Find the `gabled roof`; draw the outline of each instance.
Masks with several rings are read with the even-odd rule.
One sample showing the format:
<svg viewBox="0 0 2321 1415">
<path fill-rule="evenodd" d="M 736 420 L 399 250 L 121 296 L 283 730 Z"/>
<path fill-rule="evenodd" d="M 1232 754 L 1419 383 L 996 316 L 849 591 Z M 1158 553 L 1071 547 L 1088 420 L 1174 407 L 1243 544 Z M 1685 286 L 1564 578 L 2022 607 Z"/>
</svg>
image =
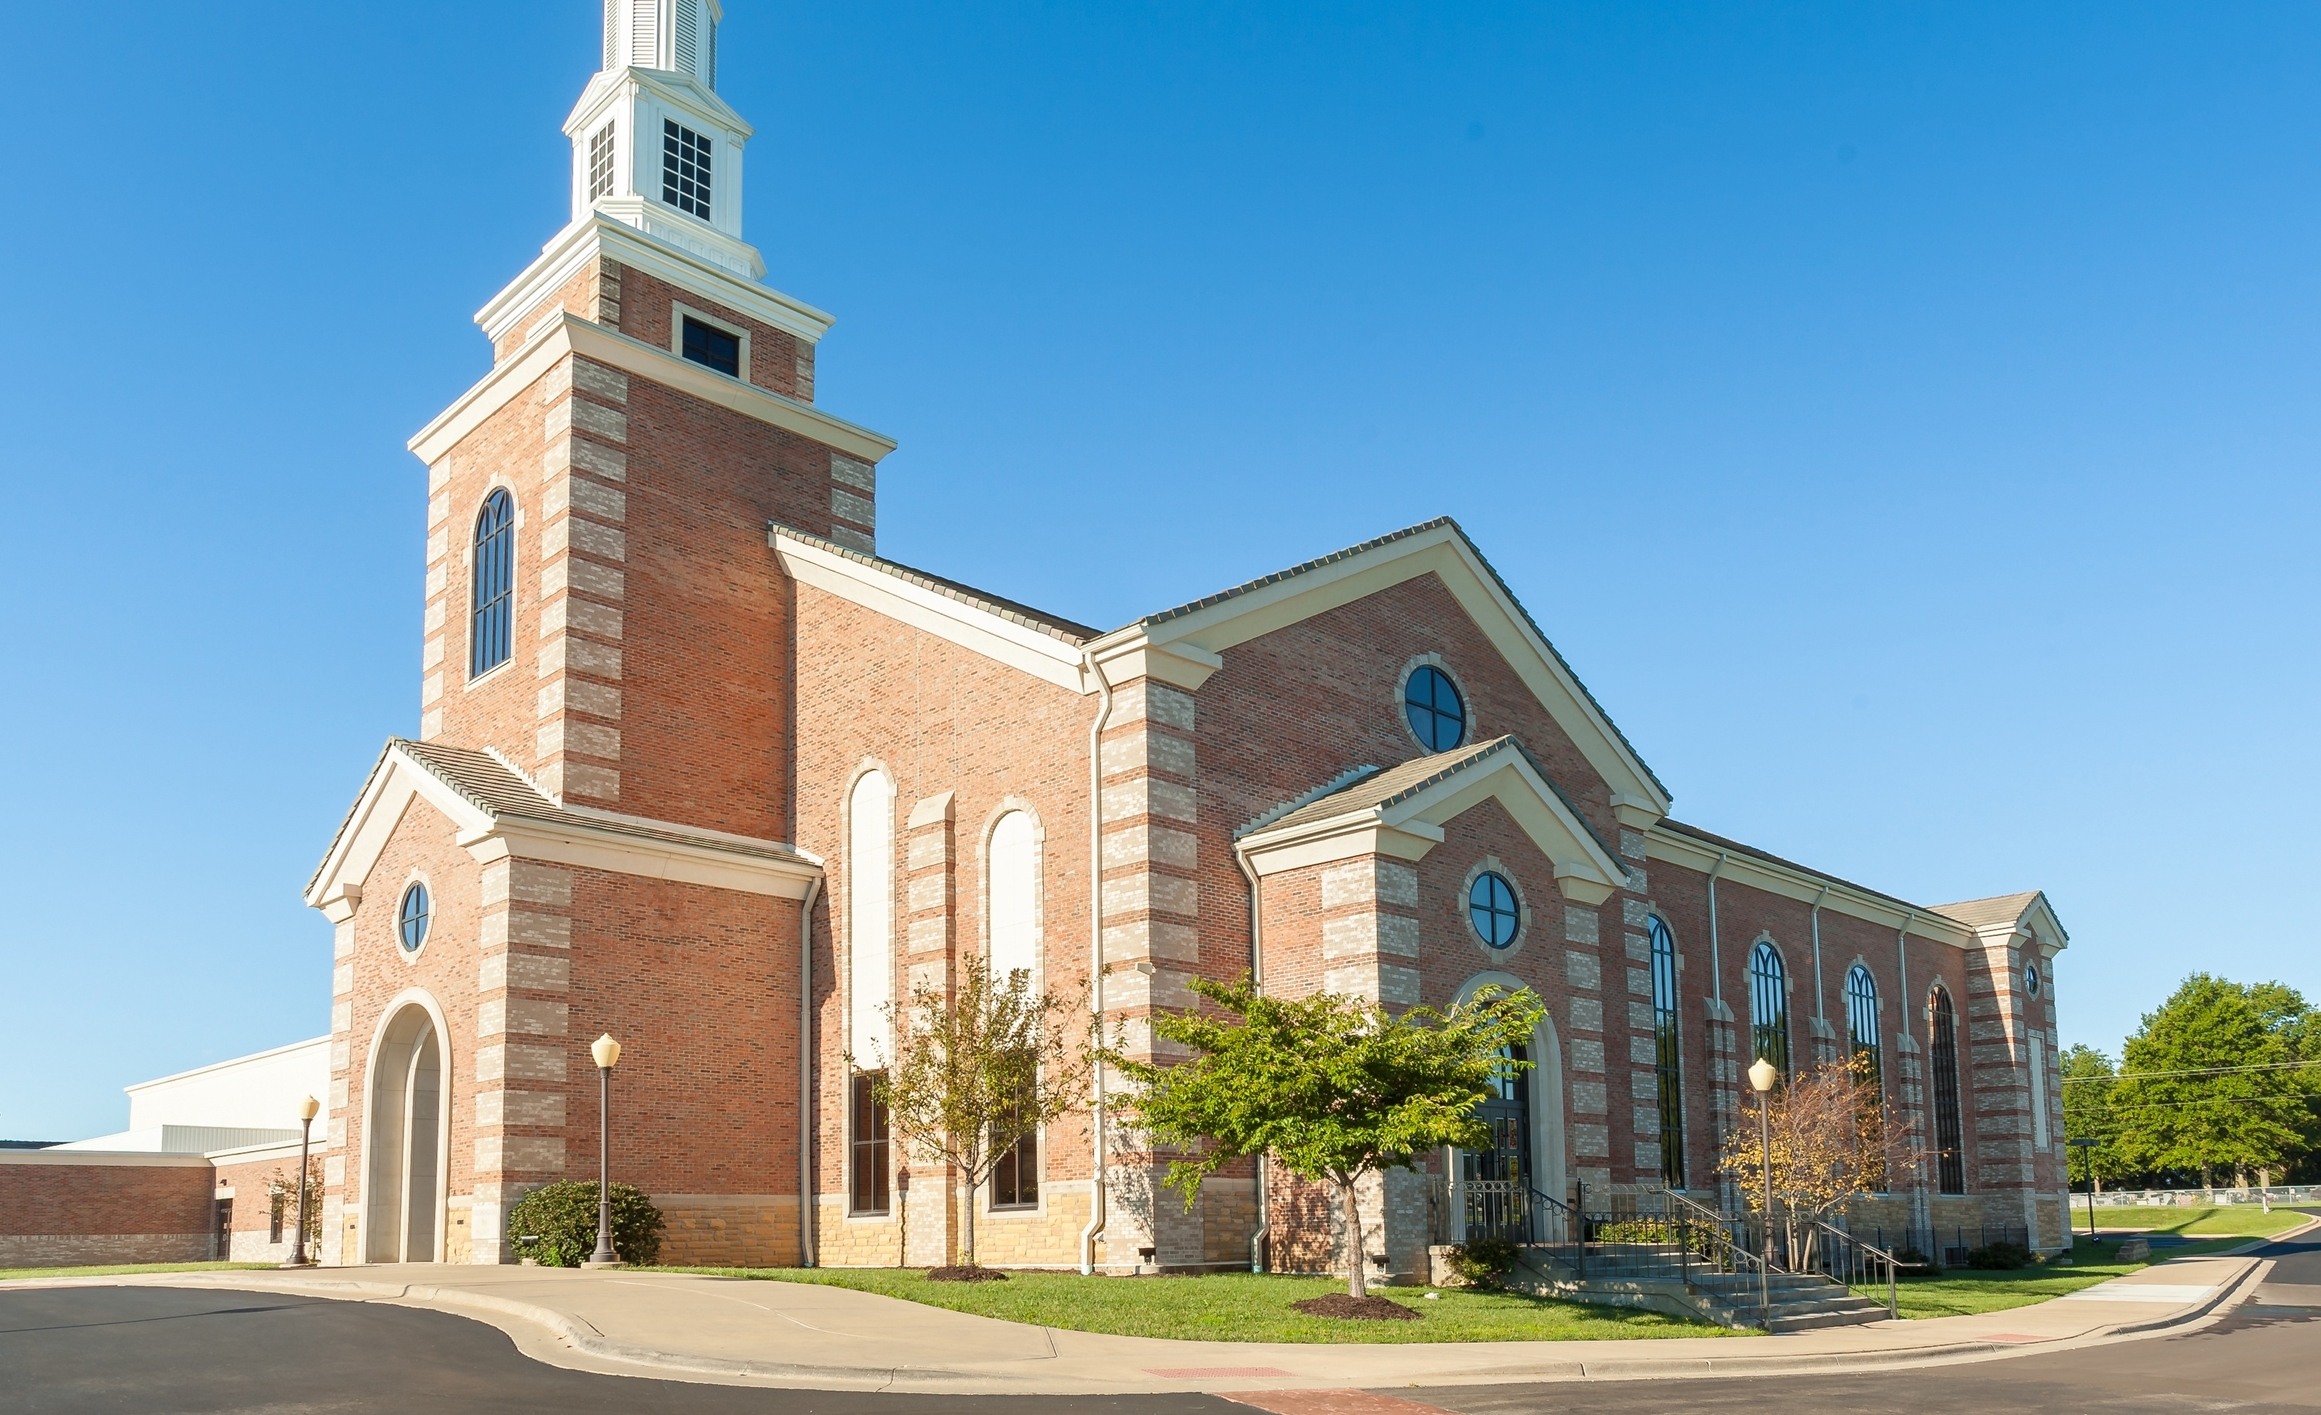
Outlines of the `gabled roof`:
<svg viewBox="0 0 2321 1415">
<path fill-rule="evenodd" d="M 1616 803 L 1631 801 L 1655 816 L 1665 813 L 1670 794 L 1489 562 L 1454 520 L 1443 516 L 1150 615 L 1102 636 L 1089 646 L 1102 662 L 1119 662 L 1130 677 L 1143 672 L 1195 689 L 1223 663 L 1222 653 L 1241 643 L 1433 572 L 1613 790 Z"/>
<path fill-rule="evenodd" d="M 1934 911 L 1974 928 L 2018 923 L 2033 903 L 2041 897 L 2041 892 L 2035 890 L 2019 893 L 1933 906 Z"/>
<path fill-rule="evenodd" d="M 363 883 L 414 797 L 422 797 L 454 822 L 460 844 L 481 861 L 509 854 L 784 895 L 820 872 L 820 861 L 788 844 L 565 804 L 551 796 L 529 777 L 496 753 L 390 737 L 304 894 L 311 907 L 326 907 L 337 899 L 359 900 Z"/>
<path fill-rule="evenodd" d="M 1102 631 L 892 560 L 869 554 L 779 522 L 769 522 L 770 531 L 838 556 L 901 581 L 1076 646 L 1098 636 Z"/>
<path fill-rule="evenodd" d="M 1626 869 L 1559 787 L 1550 781 L 1512 735 L 1482 743 L 1417 759 L 1364 776 L 1314 799 L 1243 835 L 1237 845 L 1261 874 L 1368 853 L 1420 859 L 1444 838 L 1444 825 L 1485 800 L 1497 799 L 1554 866 L 1559 885 L 1569 897 L 1597 903 L 1627 881 Z"/>
</svg>

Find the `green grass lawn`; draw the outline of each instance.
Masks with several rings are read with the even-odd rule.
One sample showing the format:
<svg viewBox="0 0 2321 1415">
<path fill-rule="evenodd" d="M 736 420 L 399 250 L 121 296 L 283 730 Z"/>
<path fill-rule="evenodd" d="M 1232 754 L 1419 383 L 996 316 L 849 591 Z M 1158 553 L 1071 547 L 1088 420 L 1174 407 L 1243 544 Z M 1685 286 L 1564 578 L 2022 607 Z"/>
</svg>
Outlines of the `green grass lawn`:
<svg viewBox="0 0 2321 1415">
<path fill-rule="evenodd" d="M 2094 1244 L 2083 1236 L 2075 1239 L 2071 1266 L 2037 1266 L 2016 1270 L 1983 1271 L 1963 1268 L 1950 1270 L 1938 1277 L 1905 1278 L 1898 1287 L 1897 1304 L 1902 1318 L 1923 1319 L 1996 1311 L 2038 1303 L 2150 1266 L 2144 1262 L 2117 1262 L 2118 1236 Z M 2238 1216 L 2231 1210 L 2150 1210 L 2119 1210 L 2187 1219 L 2186 1228 L 2154 1224 L 2151 1231 L 2218 1235 L 2210 1238 L 2160 1250 L 2159 1258 L 2213 1254 L 2243 1245 L 2249 1237 L 2281 1232 L 2304 1222 L 2310 1215 L 2277 1213 L 2271 1217 L 2282 1221 L 2266 1225 L 2260 1209 Z M 2221 1213 L 2225 1218 L 2217 1230 L 2198 1225 L 2192 1214 Z M 1883 1299 L 1883 1290 L 1860 1289 L 1866 1294 Z M 2099 1226 L 2106 1222 L 2105 1210 L 2097 1210 Z"/>
<path fill-rule="evenodd" d="M 2097 1207 L 2093 1213 L 2098 1229 L 2134 1229 L 2156 1234 L 2259 1237 L 2282 1233 L 2310 1221 L 2314 1213 L 2277 1207 L 2268 1215 L 2260 1205 L 2176 1208 L 2151 1206 Z M 2087 1221 L 2085 1205 L 2080 1203 L 2071 1210 L 2075 1225 L 2083 1232 Z"/>
<path fill-rule="evenodd" d="M 201 1262 L 201 1263 L 19 1268 L 0 1268 L 0 1281 L 36 1278 L 84 1277 L 189 1272 L 245 1270 L 276 1268 L 277 1264 L 255 1263 Z"/>
<path fill-rule="evenodd" d="M 1416 1288 L 1371 1289 L 1422 1314 L 1417 1322 L 1344 1320 L 1306 1316 L 1292 1309 L 1291 1302 L 1345 1290 L 1341 1280 L 1238 1273 L 1162 1278 L 1107 1278 L 1055 1272 L 1014 1272 L 1006 1282 L 932 1283 L 917 1269 L 728 1269 L 692 1268 L 678 1270 L 734 1277 L 841 1286 L 1003 1320 L 1097 1333 L 1198 1340 L 1317 1343 L 1350 1342 L 1380 1343 L 1606 1339 L 1741 1335 L 1656 1313 L 1584 1305 L 1509 1293 L 1437 1289 L 1435 1301 Z"/>
</svg>

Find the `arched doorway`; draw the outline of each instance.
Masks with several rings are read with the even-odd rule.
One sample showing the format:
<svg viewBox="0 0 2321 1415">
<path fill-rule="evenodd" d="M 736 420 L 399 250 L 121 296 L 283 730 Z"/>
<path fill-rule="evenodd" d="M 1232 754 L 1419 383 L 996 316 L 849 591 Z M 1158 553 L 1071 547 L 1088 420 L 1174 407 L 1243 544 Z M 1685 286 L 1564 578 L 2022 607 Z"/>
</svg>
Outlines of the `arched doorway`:
<svg viewBox="0 0 2321 1415">
<path fill-rule="evenodd" d="M 1568 1198 L 1563 1079 L 1560 1044 L 1553 1016 L 1542 1014 L 1528 1043 L 1509 1049 L 1509 1060 L 1530 1060 L 1529 1068 L 1514 1068 L 1493 1087 L 1482 1108 L 1483 1118 L 1493 1127 L 1492 1151 L 1456 1151 L 1453 1174 L 1463 1184 L 1484 1174 L 1504 1177 L 1486 1181 L 1486 1194 L 1512 1188 L 1514 1212 L 1506 1221 L 1530 1227 L 1532 1238 L 1560 1242 L 1562 1225 L 1551 1207 L 1533 1204 L 1530 1191 L 1563 1202 Z M 1510 992 L 1526 987 L 1524 981 L 1505 972 L 1488 971 L 1469 978 L 1461 987 L 1455 1000 L 1463 1004 L 1484 986 L 1494 984 Z M 1494 1231 L 1498 1220 L 1489 1201 L 1478 1205 L 1469 1200 L 1467 1234 L 1478 1237 Z M 1525 1216 L 1537 1209 L 1536 1220 L 1526 1225 Z"/>
<path fill-rule="evenodd" d="M 1502 1050 L 1505 1065 L 1493 1078 L 1477 1113 L 1492 1132 L 1489 1147 L 1460 1152 L 1461 1180 L 1467 1192 L 1466 1235 L 1470 1240 L 1486 1236 L 1526 1241 L 1529 1236 L 1524 1222 L 1531 1187 L 1536 1187 L 1532 1159 L 1532 1125 L 1528 1046 L 1517 1044 Z"/>
<path fill-rule="evenodd" d="M 393 1011 L 371 1053 L 366 1129 L 368 1162 L 365 1177 L 365 1262 L 437 1262 L 441 1256 L 443 1195 L 444 1064 L 443 1040 L 428 1009 L 413 1001 Z"/>
</svg>

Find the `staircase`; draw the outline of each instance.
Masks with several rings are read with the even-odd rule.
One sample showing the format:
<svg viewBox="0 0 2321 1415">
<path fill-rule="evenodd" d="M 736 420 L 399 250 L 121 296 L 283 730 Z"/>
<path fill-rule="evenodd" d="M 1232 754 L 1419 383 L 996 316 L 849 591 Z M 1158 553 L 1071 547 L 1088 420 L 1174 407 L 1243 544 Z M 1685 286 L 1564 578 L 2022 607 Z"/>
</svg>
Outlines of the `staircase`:
<svg viewBox="0 0 2321 1415">
<path fill-rule="evenodd" d="M 1568 1245 L 1534 1244 L 1520 1248 L 1517 1272 L 1510 1274 L 1509 1285 L 1541 1295 L 1597 1304 L 1649 1308 L 1724 1326 L 1790 1333 L 1885 1320 L 1888 1309 L 1819 1274 L 1775 1273 L 1762 1280 L 1754 1273 L 1728 1273 L 1684 1260 L 1684 1252 L 1673 1244 L 1589 1244 L 1584 1276 Z"/>
</svg>

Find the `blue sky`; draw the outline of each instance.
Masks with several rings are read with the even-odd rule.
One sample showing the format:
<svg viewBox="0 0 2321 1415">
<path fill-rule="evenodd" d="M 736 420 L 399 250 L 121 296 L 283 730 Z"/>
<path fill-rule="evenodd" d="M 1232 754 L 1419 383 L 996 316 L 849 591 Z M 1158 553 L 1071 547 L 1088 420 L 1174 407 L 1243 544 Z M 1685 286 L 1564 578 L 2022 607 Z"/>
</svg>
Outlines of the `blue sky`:
<svg viewBox="0 0 2321 1415">
<path fill-rule="evenodd" d="M 2321 990 L 2315 919 L 2316 380 L 2321 326 L 2321 11 L 2299 6 L 831 5 L 730 0 L 720 80 L 751 120 L 748 229 L 779 287 L 839 316 L 818 368 L 822 404 L 901 440 L 881 479 L 885 553 L 1103 625 L 1437 514 L 1460 517 L 1675 794 L 1680 817 L 1919 901 L 2046 887 L 2075 939 L 2057 974 L 2066 1038 L 2111 1046 L 2192 967 Z M 566 218 L 563 118 L 597 60 L 591 3 L 339 5 L 28 7 L 11 21 L 20 51 L 76 57 L 16 67 L 0 101 L 11 218 L 0 225 L 12 317 L 0 339 L 0 464 L 14 524 L 0 568 L 0 780 L 0 974 L 13 1034 L 0 1053 L 0 1136 L 65 1139 L 123 1124 L 122 1084 L 327 1031 L 328 930 L 297 895 L 384 736 L 416 730 L 424 473 L 402 442 L 488 366 L 472 315 Z"/>
</svg>

